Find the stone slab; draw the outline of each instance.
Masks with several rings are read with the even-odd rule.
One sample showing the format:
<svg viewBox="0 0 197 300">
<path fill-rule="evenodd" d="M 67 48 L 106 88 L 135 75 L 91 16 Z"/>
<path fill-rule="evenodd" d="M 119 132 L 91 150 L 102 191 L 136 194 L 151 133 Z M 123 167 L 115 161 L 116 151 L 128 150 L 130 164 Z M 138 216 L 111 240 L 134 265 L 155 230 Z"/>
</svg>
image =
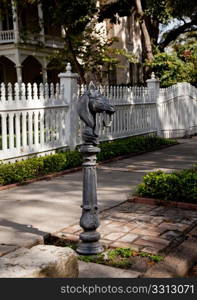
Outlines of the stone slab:
<svg viewBox="0 0 197 300">
<path fill-rule="evenodd" d="M 109 234 L 103 236 L 105 240 L 106 239 L 109 240 L 114 241 L 118 239 L 119 239 L 125 235 L 125 233 L 121 232 L 123 233 L 119 232 L 113 232 Z"/>
<path fill-rule="evenodd" d="M 131 233 L 129 233 L 127 234 L 118 240 L 121 242 L 130 243 L 131 243 L 137 239 L 138 237 L 138 235 Z"/>
<path fill-rule="evenodd" d="M 0 278 L 74 278 L 78 276 L 78 265 L 77 256 L 74 251 L 70 248 L 66 247 L 60 247 L 45 245 L 39 245 L 29 249 L 25 248 L 21 248 L 4 256 L 0 258 Z"/>
<path fill-rule="evenodd" d="M 162 223 L 157 227 L 161 229 L 172 230 L 176 230 L 182 232 L 183 232 L 189 228 L 189 226 L 185 224 L 178 224 L 177 222 L 177 224 L 162 222 L 164 223 Z"/>
</svg>

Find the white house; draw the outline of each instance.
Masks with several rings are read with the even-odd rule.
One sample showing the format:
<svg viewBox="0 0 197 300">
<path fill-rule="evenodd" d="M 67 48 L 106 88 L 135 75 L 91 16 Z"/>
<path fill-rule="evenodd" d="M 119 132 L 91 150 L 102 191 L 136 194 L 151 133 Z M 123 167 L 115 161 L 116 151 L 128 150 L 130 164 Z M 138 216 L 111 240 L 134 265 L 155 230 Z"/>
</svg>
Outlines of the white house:
<svg viewBox="0 0 197 300">
<path fill-rule="evenodd" d="M 10 5 L 8 9 L 0 3 L 0 82 L 10 83 L 19 82 L 58 82 L 58 71 L 50 68 L 51 64 L 50 57 L 54 52 L 63 47 L 63 33 L 60 27 L 54 26 L 43 12 L 41 4 L 30 4 L 26 6 L 19 12 L 13 0 L 10 0 Z M 132 16 L 124 17 L 120 17 L 120 24 L 112 24 L 107 20 L 103 22 L 108 37 L 116 36 L 120 40 L 113 46 L 123 49 L 131 51 L 138 57 L 140 63 L 142 50 L 139 25 L 133 12 Z M 129 83 L 136 84 L 142 76 L 141 68 L 141 64 L 130 64 L 125 58 L 121 58 L 120 64 L 109 75 L 109 84 L 125 84 Z M 99 0 L 98 4 L 102 5 L 105 0 Z"/>
<path fill-rule="evenodd" d="M 10 8 L 5 8 L 1 3 L 0 33 L 0 82 L 35 82 L 56 81 L 57 77 L 54 71 L 50 70 L 50 62 L 48 57 L 56 50 L 63 47 L 63 41 L 61 29 L 54 26 L 47 20 L 47 16 L 43 16 L 43 13 L 41 5 L 29 4 L 28 7 L 23 8 L 19 16 L 13 0 L 10 0 Z M 39 28 L 40 32 L 33 32 L 34 28 Z"/>
</svg>

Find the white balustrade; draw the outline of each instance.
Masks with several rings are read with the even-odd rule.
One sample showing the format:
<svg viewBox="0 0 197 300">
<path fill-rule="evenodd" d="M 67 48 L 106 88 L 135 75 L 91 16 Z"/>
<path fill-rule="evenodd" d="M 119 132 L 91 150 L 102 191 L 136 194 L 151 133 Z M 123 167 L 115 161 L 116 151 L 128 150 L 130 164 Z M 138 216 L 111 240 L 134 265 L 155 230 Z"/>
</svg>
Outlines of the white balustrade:
<svg viewBox="0 0 197 300">
<path fill-rule="evenodd" d="M 14 32 L 14 30 L 7 30 L 3 31 L 0 31 L 0 44 L 5 43 L 14 42 L 15 37 Z"/>
</svg>

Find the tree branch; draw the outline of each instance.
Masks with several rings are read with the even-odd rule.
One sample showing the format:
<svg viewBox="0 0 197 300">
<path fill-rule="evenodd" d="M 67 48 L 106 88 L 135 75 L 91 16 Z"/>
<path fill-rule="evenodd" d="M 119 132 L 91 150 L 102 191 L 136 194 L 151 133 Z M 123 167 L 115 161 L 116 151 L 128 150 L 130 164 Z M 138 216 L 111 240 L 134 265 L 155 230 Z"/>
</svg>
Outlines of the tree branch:
<svg viewBox="0 0 197 300">
<path fill-rule="evenodd" d="M 167 47 L 172 41 L 176 40 L 179 35 L 186 32 L 190 31 L 194 25 L 197 25 L 197 21 L 195 17 L 191 22 L 185 23 L 182 25 L 168 32 L 164 40 L 159 43 L 159 48 L 162 52 L 166 46 Z"/>
</svg>

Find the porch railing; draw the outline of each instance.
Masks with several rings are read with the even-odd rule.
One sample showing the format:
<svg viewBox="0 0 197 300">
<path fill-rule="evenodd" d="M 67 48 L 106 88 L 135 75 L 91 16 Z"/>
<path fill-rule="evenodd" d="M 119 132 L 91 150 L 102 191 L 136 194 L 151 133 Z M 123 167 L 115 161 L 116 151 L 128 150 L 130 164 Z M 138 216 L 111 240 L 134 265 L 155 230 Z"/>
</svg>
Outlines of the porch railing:
<svg viewBox="0 0 197 300">
<path fill-rule="evenodd" d="M 15 37 L 14 30 L 6 30 L 4 31 L 0 31 L 0 44 L 12 42 L 14 42 Z"/>
</svg>

